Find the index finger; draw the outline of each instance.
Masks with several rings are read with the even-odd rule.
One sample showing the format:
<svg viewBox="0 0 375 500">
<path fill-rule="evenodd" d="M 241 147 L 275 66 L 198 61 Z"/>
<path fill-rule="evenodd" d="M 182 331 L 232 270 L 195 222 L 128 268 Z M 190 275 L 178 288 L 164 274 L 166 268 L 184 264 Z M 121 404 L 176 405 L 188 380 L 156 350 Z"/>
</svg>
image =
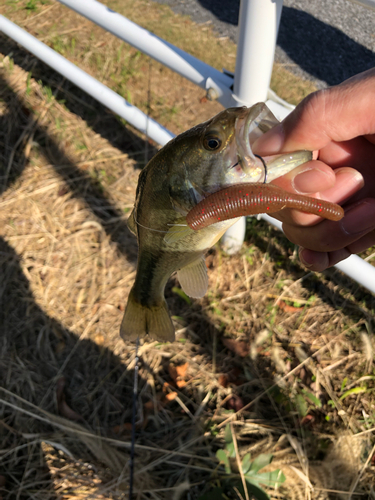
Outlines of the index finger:
<svg viewBox="0 0 375 500">
<path fill-rule="evenodd" d="M 255 152 L 262 155 L 293 151 L 302 149 L 313 150 L 321 149 L 332 141 L 338 142 L 348 140 L 363 135 L 374 143 L 375 125 L 375 68 L 374 68 L 349 79 L 339 85 L 313 93 L 303 100 L 290 115 L 285 118 L 281 123 L 259 138 L 253 146 Z"/>
</svg>

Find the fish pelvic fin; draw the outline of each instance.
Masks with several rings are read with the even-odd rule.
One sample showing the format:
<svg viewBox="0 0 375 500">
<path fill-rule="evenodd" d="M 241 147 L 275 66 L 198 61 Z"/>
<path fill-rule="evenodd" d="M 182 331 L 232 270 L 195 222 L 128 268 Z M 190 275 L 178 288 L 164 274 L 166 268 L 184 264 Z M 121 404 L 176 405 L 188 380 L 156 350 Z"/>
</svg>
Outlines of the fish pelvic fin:
<svg viewBox="0 0 375 500">
<path fill-rule="evenodd" d="M 193 234 L 194 234 L 194 230 L 192 230 L 187 224 L 185 217 L 177 220 L 175 224 L 169 227 L 168 231 L 164 237 L 164 241 L 169 245 L 176 243 L 181 240 Z"/>
<path fill-rule="evenodd" d="M 207 270 L 204 257 L 203 256 L 190 264 L 184 267 L 177 272 L 177 277 L 184 292 L 189 296 L 195 298 L 200 298 L 204 296 L 207 290 L 208 286 L 208 281 Z"/>
<path fill-rule="evenodd" d="M 143 337 L 147 335 L 152 339 L 164 342 L 170 341 L 171 342 L 175 340 L 175 332 L 173 324 L 169 314 L 168 308 L 164 298 L 160 305 L 150 306 L 145 306 L 136 301 L 132 290 L 129 295 L 128 301 L 120 329 L 120 334 L 123 339 L 134 341 L 139 337 Z"/>
</svg>

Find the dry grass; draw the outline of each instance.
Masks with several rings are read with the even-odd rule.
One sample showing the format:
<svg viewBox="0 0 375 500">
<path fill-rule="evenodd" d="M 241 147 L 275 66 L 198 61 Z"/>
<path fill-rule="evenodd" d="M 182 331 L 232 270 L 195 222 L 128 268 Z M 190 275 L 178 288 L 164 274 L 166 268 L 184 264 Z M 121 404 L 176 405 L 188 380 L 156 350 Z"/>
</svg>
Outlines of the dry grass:
<svg viewBox="0 0 375 500">
<path fill-rule="evenodd" d="M 0 399 L 0 495 L 2 499 L 120 499 L 128 497 L 130 425 L 135 345 L 125 343 L 117 336 L 126 298 L 135 275 L 136 243 L 126 226 L 126 219 L 133 202 L 137 177 L 145 157 L 145 139 L 12 42 L 1 37 L 0 100 L 0 235 Z M 298 264 L 295 248 L 267 224 L 248 222 L 248 238 L 240 255 L 228 259 L 217 246 L 208 256 L 210 287 L 205 298 L 187 303 L 173 289 L 173 279 L 167 289 L 167 299 L 174 316 L 178 336 L 175 344 L 143 343 L 140 348 L 135 485 L 136 499 L 198 499 L 213 485 L 230 498 L 241 498 L 226 477 L 214 453 L 224 446 L 225 424 L 233 422 L 239 455 L 273 453 L 272 470 L 280 468 L 287 478 L 278 491 L 267 490 L 274 500 L 374 498 L 375 371 L 374 366 L 374 298 L 334 270 L 313 276 Z M 149 60 L 56 3 L 9 0 L 3 8 L 7 15 L 141 107 L 147 109 L 147 88 L 141 83 L 149 73 Z M 219 104 L 204 101 L 202 92 L 153 62 L 151 66 L 151 114 L 177 133 L 218 112 Z M 193 28 L 190 20 L 172 14 L 167 8 L 139 1 L 120 2 L 125 14 L 150 28 L 161 29 L 162 20 L 168 27 L 166 35 L 174 44 L 184 39 L 185 47 L 214 65 L 232 69 L 234 48 L 228 41 L 217 41 L 207 27 Z M 276 69 L 274 77 L 295 86 L 296 91 L 290 99 L 297 101 L 312 89 Z M 203 40 L 213 49 L 201 55 Z"/>
</svg>

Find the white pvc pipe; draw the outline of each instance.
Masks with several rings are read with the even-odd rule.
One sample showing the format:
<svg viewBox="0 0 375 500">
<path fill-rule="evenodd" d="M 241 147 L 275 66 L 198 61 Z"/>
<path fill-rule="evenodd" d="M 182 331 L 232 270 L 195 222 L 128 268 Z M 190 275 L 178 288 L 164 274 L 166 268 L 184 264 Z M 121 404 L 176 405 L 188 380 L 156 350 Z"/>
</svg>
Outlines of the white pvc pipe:
<svg viewBox="0 0 375 500">
<path fill-rule="evenodd" d="M 361 4 L 361 5 L 371 9 L 375 9 L 375 0 L 352 0 L 354 3 Z"/>
<path fill-rule="evenodd" d="M 136 128 L 145 134 L 159 144 L 164 145 L 175 136 L 172 133 L 155 121 L 150 118 L 137 108 L 129 104 L 125 99 L 85 72 L 56 52 L 16 25 L 0 14 L 0 30 L 48 65 L 100 102 L 115 113 L 123 118 Z"/>
<path fill-rule="evenodd" d="M 371 292 L 375 294 L 375 267 L 356 255 L 351 255 L 346 259 L 333 266 L 361 285 Z M 262 214 L 260 218 L 266 221 L 278 229 L 282 231 L 282 223 L 266 214 Z"/>
<path fill-rule="evenodd" d="M 141 51 L 204 89 L 213 89 L 216 98 L 226 107 L 232 106 L 232 93 L 230 88 L 234 80 L 229 76 L 219 71 L 141 27 L 96 0 L 57 0 L 65 5 Z"/>
<path fill-rule="evenodd" d="M 234 99 L 241 105 L 250 106 L 258 102 L 267 100 L 267 94 L 271 78 L 278 30 L 283 2 L 282 0 L 240 0 L 239 35 L 234 82 Z"/>
<path fill-rule="evenodd" d="M 273 65 L 278 29 L 280 21 L 283 0 L 241 0 L 239 18 L 239 38 L 237 50 L 233 97 L 236 106 L 250 106 L 258 102 L 263 102 L 267 100 Z M 221 242 L 223 249 L 229 254 L 234 254 L 239 251 L 244 241 L 246 228 L 246 218 L 242 218 L 232 226 L 226 232 L 223 236 Z"/>
</svg>

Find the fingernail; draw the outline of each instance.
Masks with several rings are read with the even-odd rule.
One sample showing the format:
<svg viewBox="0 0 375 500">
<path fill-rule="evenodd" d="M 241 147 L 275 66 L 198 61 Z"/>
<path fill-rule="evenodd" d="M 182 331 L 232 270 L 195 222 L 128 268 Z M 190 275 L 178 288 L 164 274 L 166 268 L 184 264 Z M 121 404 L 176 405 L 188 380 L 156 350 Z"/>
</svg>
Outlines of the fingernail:
<svg viewBox="0 0 375 500">
<path fill-rule="evenodd" d="M 253 143 L 252 147 L 253 151 L 257 153 L 259 152 L 263 154 L 274 154 L 278 153 L 281 149 L 284 143 L 284 132 L 282 124 L 280 123 L 269 131 L 260 137 Z"/>
<path fill-rule="evenodd" d="M 304 251 L 306 250 L 302 247 L 300 247 L 298 253 L 299 251 L 299 258 L 301 262 L 306 268 L 310 268 L 313 266 L 313 262 L 309 262 L 308 258 L 309 254 L 309 251 Z"/>
<path fill-rule="evenodd" d="M 327 173 L 316 168 L 312 169 L 309 169 L 297 174 L 292 183 L 293 187 L 300 193 L 314 193 L 321 190 L 322 182 L 322 176 L 327 179 L 327 184 L 332 185 L 333 183 L 332 177 Z"/>
<path fill-rule="evenodd" d="M 354 235 L 366 232 L 372 230 L 375 226 L 375 202 L 362 201 L 358 204 L 348 209 L 345 213 L 344 218 L 340 221 L 341 227 L 344 232 L 349 235 Z"/>
</svg>

